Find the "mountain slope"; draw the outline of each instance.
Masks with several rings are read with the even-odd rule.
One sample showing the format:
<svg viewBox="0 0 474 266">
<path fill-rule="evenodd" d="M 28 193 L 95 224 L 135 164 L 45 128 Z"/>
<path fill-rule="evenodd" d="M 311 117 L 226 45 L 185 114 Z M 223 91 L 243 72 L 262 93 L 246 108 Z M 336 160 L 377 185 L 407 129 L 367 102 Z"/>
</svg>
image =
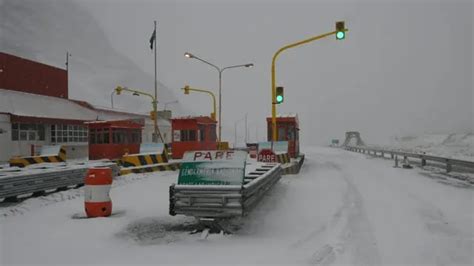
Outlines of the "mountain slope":
<svg viewBox="0 0 474 266">
<path fill-rule="evenodd" d="M 69 75 L 69 92 L 70 98 L 88 101 L 96 105 L 110 106 L 111 93 L 117 85 L 126 86 L 153 93 L 154 82 L 152 76 L 144 72 L 129 59 L 115 51 L 99 25 L 92 15 L 80 6 L 70 1 L 38 0 L 0 0 L 0 51 L 59 67 L 65 69 L 66 51 L 71 52 Z M 144 97 L 133 98 L 130 94 L 120 96 L 114 96 L 115 105 L 130 110 L 142 112 L 150 111 L 150 100 Z M 158 102 L 174 101 L 176 98 L 172 91 L 159 82 L 158 87 Z M 181 107 L 177 105 L 169 106 L 180 114 Z"/>
</svg>

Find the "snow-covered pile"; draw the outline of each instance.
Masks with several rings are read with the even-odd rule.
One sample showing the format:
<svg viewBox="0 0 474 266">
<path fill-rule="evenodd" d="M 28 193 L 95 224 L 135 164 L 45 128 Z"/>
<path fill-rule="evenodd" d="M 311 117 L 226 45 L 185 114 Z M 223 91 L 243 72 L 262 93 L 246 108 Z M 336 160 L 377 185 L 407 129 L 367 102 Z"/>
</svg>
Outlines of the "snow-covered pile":
<svg viewBox="0 0 474 266">
<path fill-rule="evenodd" d="M 474 133 L 455 133 L 451 134 L 429 134 L 418 136 L 413 136 L 395 137 L 391 139 L 389 146 L 393 148 L 416 152 L 425 152 L 429 154 L 449 157 L 474 161 Z"/>
</svg>

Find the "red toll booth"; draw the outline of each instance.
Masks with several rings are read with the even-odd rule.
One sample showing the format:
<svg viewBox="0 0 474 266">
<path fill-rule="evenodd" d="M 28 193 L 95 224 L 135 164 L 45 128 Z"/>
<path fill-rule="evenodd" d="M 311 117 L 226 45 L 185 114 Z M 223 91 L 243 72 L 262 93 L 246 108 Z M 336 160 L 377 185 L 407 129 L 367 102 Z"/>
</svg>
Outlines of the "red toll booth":
<svg viewBox="0 0 474 266">
<path fill-rule="evenodd" d="M 143 127 L 143 124 L 132 120 L 121 120 L 117 121 L 99 121 L 87 123 L 89 128 L 89 159 L 93 160 L 102 159 L 116 159 L 121 158 L 124 154 L 128 153 L 130 154 L 139 153 L 141 140 L 141 131 Z"/>
<path fill-rule="evenodd" d="M 217 150 L 216 125 L 216 121 L 206 116 L 201 116 L 199 117 L 187 117 L 171 119 L 173 136 L 172 143 L 172 155 L 173 159 L 181 159 L 185 151 L 202 150 Z"/>
<path fill-rule="evenodd" d="M 299 121 L 297 115 L 282 115 L 276 117 L 277 133 L 277 141 L 288 141 L 288 152 L 291 158 L 296 158 L 299 154 Z M 268 141 L 272 141 L 272 118 L 267 116 Z"/>
</svg>

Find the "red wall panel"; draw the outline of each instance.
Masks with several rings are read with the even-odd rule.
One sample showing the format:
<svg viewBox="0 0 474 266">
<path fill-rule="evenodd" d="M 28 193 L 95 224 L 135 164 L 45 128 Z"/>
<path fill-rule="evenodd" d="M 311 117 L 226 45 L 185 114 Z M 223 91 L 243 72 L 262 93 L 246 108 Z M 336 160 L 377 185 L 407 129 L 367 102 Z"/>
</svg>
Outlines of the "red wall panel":
<svg viewBox="0 0 474 266">
<path fill-rule="evenodd" d="M 68 98 L 68 90 L 67 73 L 65 70 L 40 63 L 0 52 L 0 88 L 10 90 L 25 92 L 49 96 L 64 98 Z"/>
</svg>

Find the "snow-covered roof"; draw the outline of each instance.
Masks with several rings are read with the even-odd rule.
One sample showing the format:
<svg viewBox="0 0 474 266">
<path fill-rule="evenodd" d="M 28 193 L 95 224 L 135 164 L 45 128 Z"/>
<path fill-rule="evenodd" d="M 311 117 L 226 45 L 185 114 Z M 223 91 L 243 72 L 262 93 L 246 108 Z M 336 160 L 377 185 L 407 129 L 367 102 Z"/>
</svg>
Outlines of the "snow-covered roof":
<svg viewBox="0 0 474 266">
<path fill-rule="evenodd" d="M 153 124 L 153 120 L 151 120 L 149 113 L 139 113 L 131 112 L 127 110 L 119 108 L 112 108 L 94 105 L 86 103 L 88 107 L 96 111 L 99 120 L 109 120 L 114 121 L 112 120 L 134 119 L 141 118 L 145 120 L 145 124 L 150 125 L 148 124 Z M 165 119 L 158 117 L 158 126 L 171 126 L 171 122 Z"/>
<path fill-rule="evenodd" d="M 297 114 L 293 113 L 290 113 L 286 114 L 277 114 L 276 117 L 287 118 L 297 118 L 298 116 Z"/>
<path fill-rule="evenodd" d="M 5 113 L 19 116 L 43 118 L 71 120 L 91 121 L 100 120 L 114 120 L 135 119 L 139 118 L 144 119 L 146 124 L 153 124 L 153 122 L 147 114 L 130 113 L 124 110 L 117 110 L 93 106 L 85 102 L 77 101 L 66 99 L 22 92 L 10 90 L 0 89 L 0 113 Z M 158 118 L 158 125 L 170 127 L 171 123 L 167 119 Z"/>
<path fill-rule="evenodd" d="M 7 113 L 19 116 L 23 116 L 45 118 L 63 119 L 68 120 L 97 120 L 97 113 L 92 110 L 85 108 L 74 102 L 67 99 L 34 94 L 2 89 L 0 87 L 0 113 Z"/>
</svg>

